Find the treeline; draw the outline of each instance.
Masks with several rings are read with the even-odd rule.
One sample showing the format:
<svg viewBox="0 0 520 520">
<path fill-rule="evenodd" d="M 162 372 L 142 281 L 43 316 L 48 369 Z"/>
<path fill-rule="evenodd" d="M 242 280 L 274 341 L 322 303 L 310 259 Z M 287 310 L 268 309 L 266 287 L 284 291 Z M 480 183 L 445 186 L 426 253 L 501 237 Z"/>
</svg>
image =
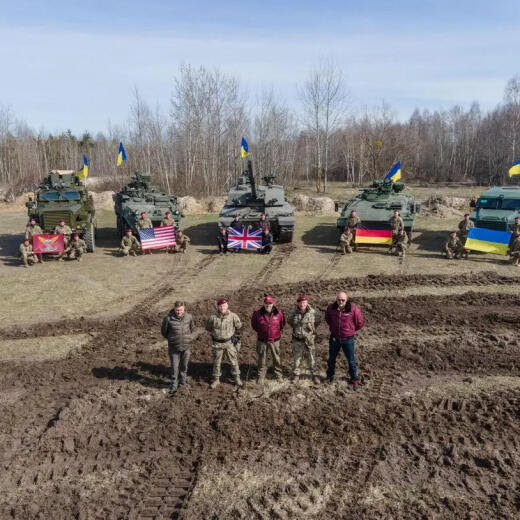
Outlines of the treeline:
<svg viewBox="0 0 520 520">
<path fill-rule="evenodd" d="M 416 110 L 406 122 L 397 121 L 391 107 L 385 104 L 360 115 L 353 115 L 349 96 L 340 68 L 325 60 L 310 72 L 307 80 L 298 91 L 299 108 L 292 108 L 277 99 L 272 91 L 264 92 L 254 101 L 237 79 L 216 69 L 182 66 L 174 80 L 168 113 L 152 109 L 136 89 L 127 124 L 123 127 L 110 127 L 106 133 L 74 135 L 69 131 L 56 135 L 35 131 L 15 116 L 9 108 L 0 104 L 0 183 L 8 187 L 8 194 L 13 196 L 31 188 L 50 169 L 80 169 L 82 153 L 89 158 L 91 175 L 107 178 L 107 186 L 117 189 L 134 170 L 152 173 L 156 182 L 176 194 L 211 195 L 225 192 L 245 167 L 239 153 L 241 136 L 247 136 L 256 173 L 275 173 L 279 182 L 291 186 L 303 181 L 312 182 L 321 179 L 319 189 L 326 189 L 327 179 L 360 184 L 382 176 L 396 160 L 402 161 L 404 180 L 432 182 L 463 181 L 490 184 L 507 182 L 507 170 L 520 155 L 520 76 L 512 78 L 506 85 L 502 103 L 490 112 L 483 113 L 476 102 L 467 110 L 459 106 L 443 111 Z M 119 141 L 123 141 L 129 160 L 120 168 L 115 167 Z"/>
</svg>

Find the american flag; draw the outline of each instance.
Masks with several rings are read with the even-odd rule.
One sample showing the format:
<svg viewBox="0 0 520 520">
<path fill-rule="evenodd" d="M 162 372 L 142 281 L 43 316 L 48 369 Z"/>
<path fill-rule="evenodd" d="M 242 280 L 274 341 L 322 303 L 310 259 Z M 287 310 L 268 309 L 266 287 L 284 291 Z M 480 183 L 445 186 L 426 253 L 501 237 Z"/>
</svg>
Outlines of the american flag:
<svg viewBox="0 0 520 520">
<path fill-rule="evenodd" d="M 239 230 L 232 228 L 228 228 L 227 232 L 228 234 L 228 248 L 235 249 L 257 249 L 261 247 L 262 241 L 262 229 L 250 230 L 246 228 Z"/>
<path fill-rule="evenodd" d="M 159 227 L 139 229 L 138 231 L 142 249 L 144 250 L 174 246 L 176 244 L 176 240 L 173 226 L 159 226 Z"/>
</svg>

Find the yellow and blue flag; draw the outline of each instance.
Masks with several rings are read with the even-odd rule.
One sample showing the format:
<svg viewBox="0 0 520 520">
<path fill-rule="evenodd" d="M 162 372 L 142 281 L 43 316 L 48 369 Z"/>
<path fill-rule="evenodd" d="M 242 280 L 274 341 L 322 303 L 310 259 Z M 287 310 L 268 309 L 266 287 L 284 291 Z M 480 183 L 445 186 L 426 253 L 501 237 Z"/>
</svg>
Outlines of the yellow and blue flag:
<svg viewBox="0 0 520 520">
<path fill-rule="evenodd" d="M 394 182 L 396 182 L 401 179 L 401 165 L 400 161 L 395 164 L 392 167 L 385 177 L 385 179 L 390 179 Z"/>
<path fill-rule="evenodd" d="M 243 137 L 242 136 L 241 145 L 241 156 L 242 158 L 246 158 L 249 154 L 248 148 L 248 144 L 245 138 Z"/>
<path fill-rule="evenodd" d="M 507 253 L 512 233 L 508 231 L 498 231 L 485 228 L 480 228 L 474 227 L 469 230 L 468 237 L 465 243 L 464 248 L 472 250 L 486 252 L 505 256 Z"/>
<path fill-rule="evenodd" d="M 77 171 L 77 175 L 80 180 L 84 180 L 88 177 L 89 167 L 88 160 L 86 156 L 87 155 L 83 155 L 83 167 L 79 170 Z"/>
<path fill-rule="evenodd" d="M 123 146 L 122 142 L 120 142 L 118 155 L 117 160 L 117 166 L 119 166 L 123 163 L 122 162 L 127 160 L 127 158 L 125 150 Z"/>
<path fill-rule="evenodd" d="M 512 176 L 520 174 L 520 159 L 515 162 L 515 163 L 509 170 L 509 176 L 512 177 Z"/>
</svg>

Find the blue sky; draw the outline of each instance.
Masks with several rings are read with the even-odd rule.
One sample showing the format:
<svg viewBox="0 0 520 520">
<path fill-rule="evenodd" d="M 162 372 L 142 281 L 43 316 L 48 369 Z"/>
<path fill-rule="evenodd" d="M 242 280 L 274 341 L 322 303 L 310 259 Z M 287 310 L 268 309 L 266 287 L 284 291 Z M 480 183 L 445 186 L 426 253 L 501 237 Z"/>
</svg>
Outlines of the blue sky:
<svg viewBox="0 0 520 520">
<path fill-rule="evenodd" d="M 422 109 L 448 108 L 455 104 L 467 106 L 476 99 L 485 110 L 501 102 L 506 81 L 520 72 L 520 31 L 518 27 L 520 1 L 382 1 L 315 1 L 297 0 L 262 1 L 124 1 L 0 0 L 0 104 L 9 106 L 32 127 L 54 132 L 70 128 L 74 133 L 106 131 L 109 122 L 119 124 L 126 120 L 135 84 L 146 101 L 167 111 L 174 78 L 181 63 L 219 67 L 222 71 L 239 76 L 254 100 L 256 91 L 271 87 L 289 104 L 297 104 L 297 86 L 304 82 L 310 68 L 322 56 L 331 57 L 342 67 L 350 90 L 353 108 L 358 111 L 387 101 L 401 119 L 408 117 L 415 107 Z"/>
</svg>

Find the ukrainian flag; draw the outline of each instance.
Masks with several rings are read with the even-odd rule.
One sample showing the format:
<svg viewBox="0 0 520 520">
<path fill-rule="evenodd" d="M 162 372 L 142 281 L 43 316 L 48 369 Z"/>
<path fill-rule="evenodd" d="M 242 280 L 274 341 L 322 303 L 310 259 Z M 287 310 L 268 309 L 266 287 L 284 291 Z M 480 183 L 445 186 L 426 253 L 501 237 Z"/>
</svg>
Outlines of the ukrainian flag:
<svg viewBox="0 0 520 520">
<path fill-rule="evenodd" d="M 122 162 L 127 160 L 127 158 L 125 150 L 123 146 L 122 142 L 120 142 L 118 155 L 117 160 L 117 166 L 119 166 L 123 163 Z"/>
<path fill-rule="evenodd" d="M 248 144 L 245 138 L 243 137 L 242 136 L 241 145 L 241 156 L 242 158 L 246 158 L 249 154 L 248 148 Z"/>
<path fill-rule="evenodd" d="M 83 167 L 79 170 L 77 172 L 78 177 L 81 181 L 82 180 L 86 179 L 88 176 L 89 167 L 88 160 L 86 156 L 87 155 L 83 155 Z"/>
<path fill-rule="evenodd" d="M 467 249 L 497 254 L 505 256 L 508 250 L 512 232 L 497 231 L 489 229 L 473 227 L 469 230 L 468 237 L 464 246 Z"/>
<path fill-rule="evenodd" d="M 509 170 L 509 176 L 512 177 L 512 176 L 520 174 L 520 159 L 515 162 L 515 163 Z"/>
<path fill-rule="evenodd" d="M 401 165 L 400 161 L 395 164 L 387 174 L 385 178 L 386 179 L 390 179 L 394 182 L 400 181 L 401 177 Z"/>
</svg>

